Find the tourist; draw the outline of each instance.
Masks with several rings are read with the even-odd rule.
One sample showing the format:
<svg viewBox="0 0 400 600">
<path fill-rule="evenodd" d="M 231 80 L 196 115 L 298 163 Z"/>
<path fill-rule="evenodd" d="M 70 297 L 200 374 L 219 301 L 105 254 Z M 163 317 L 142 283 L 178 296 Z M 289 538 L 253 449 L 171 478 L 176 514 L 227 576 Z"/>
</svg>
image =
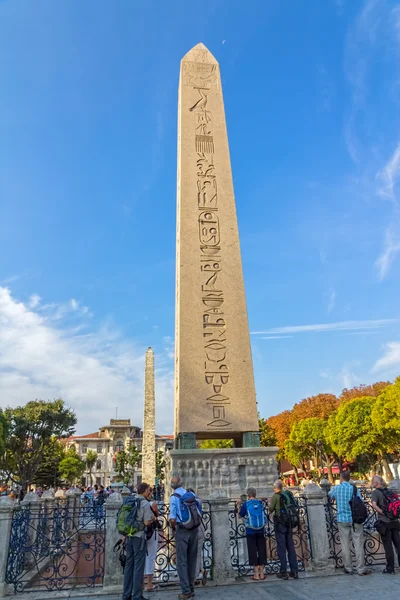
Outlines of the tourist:
<svg viewBox="0 0 400 600">
<path fill-rule="evenodd" d="M 352 512 L 350 502 L 354 494 L 354 489 L 357 489 L 357 496 L 361 498 L 360 492 L 355 486 L 350 483 L 350 472 L 347 470 L 343 470 L 340 476 L 340 484 L 332 488 L 329 493 L 330 498 L 336 501 L 337 509 L 337 520 L 340 540 L 342 549 L 343 562 L 345 574 L 353 574 L 351 550 L 351 542 L 353 542 L 356 560 L 356 572 L 361 576 L 369 575 L 371 571 L 366 569 L 364 555 L 364 539 L 363 524 L 353 522 Z"/>
<path fill-rule="evenodd" d="M 196 574 L 195 585 L 206 585 L 207 581 L 207 572 L 204 568 L 203 559 L 203 549 L 205 534 L 205 528 L 203 520 L 198 528 L 198 538 L 197 559 Z M 196 495 L 195 489 L 189 488 L 186 490 Z M 202 505 L 202 499 L 197 496 L 197 499 L 201 507 Z"/>
<path fill-rule="evenodd" d="M 280 571 L 277 575 L 277 578 L 287 580 L 289 576 L 298 579 L 298 566 L 296 554 L 294 547 L 293 535 L 291 523 L 286 521 L 282 515 L 282 506 L 285 506 L 285 500 L 282 496 L 283 492 L 283 482 L 279 479 L 274 482 L 274 493 L 271 499 L 270 506 L 270 515 L 273 517 L 277 544 L 277 550 L 280 563 Z M 288 576 L 287 569 L 287 555 L 289 561 L 290 571 Z M 287 490 L 286 494 L 291 493 Z"/>
<path fill-rule="evenodd" d="M 399 566 L 400 564 L 400 521 L 391 519 L 386 515 L 388 506 L 384 491 L 386 487 L 385 482 L 381 476 L 375 475 L 372 480 L 372 486 L 374 489 L 371 497 L 373 509 L 378 513 L 379 517 L 375 525 L 376 529 L 380 533 L 385 552 L 386 560 L 386 566 L 382 573 L 387 574 L 395 574 L 394 561 L 394 556 L 393 545 L 397 551 Z"/>
<path fill-rule="evenodd" d="M 240 509 L 239 513 L 241 517 L 246 519 L 246 536 L 249 560 L 249 564 L 254 567 L 254 573 L 251 579 L 256 581 L 265 580 L 265 575 L 264 571 L 267 560 L 265 532 L 266 518 L 263 505 L 261 501 L 256 499 L 256 489 L 250 486 L 247 491 L 248 500 L 240 504 Z"/>
<path fill-rule="evenodd" d="M 159 536 L 158 534 L 159 524 L 158 520 L 159 514 L 158 506 L 156 501 L 152 501 L 152 495 L 153 491 L 150 485 L 143 495 L 148 501 L 155 519 L 150 526 L 146 528 L 147 547 L 147 553 L 144 572 L 145 582 L 144 590 L 151 592 L 157 590 L 158 586 L 153 584 L 153 580 L 155 567 L 155 563 L 158 547 L 158 542 Z"/>
<path fill-rule="evenodd" d="M 140 500 L 137 512 L 137 522 L 139 525 L 139 531 L 129 536 L 125 537 L 126 559 L 124 575 L 123 590 L 122 600 L 143 600 L 143 580 L 146 558 L 146 541 L 145 528 L 151 525 L 155 518 L 145 495 L 150 485 L 144 482 L 138 485 L 138 495 Z M 137 500 L 137 496 L 128 496 L 124 501 L 123 505 L 127 505 L 132 504 Z"/>
<path fill-rule="evenodd" d="M 191 493 L 187 493 L 186 489 L 182 487 L 180 477 L 176 476 L 171 479 L 171 487 L 174 491 L 170 499 L 170 522 L 172 530 L 176 535 L 176 554 L 177 570 L 182 592 L 179 596 L 179 600 L 186 600 L 193 597 L 194 591 L 194 582 L 196 578 L 197 559 L 198 549 L 198 526 L 200 525 L 201 517 L 196 525 L 193 522 L 193 528 L 187 529 L 183 524 L 183 517 L 182 513 L 184 509 L 182 498 L 186 498 L 190 497 L 193 501 L 197 501 L 196 497 Z M 198 504 L 198 511 L 200 516 L 201 509 Z"/>
</svg>

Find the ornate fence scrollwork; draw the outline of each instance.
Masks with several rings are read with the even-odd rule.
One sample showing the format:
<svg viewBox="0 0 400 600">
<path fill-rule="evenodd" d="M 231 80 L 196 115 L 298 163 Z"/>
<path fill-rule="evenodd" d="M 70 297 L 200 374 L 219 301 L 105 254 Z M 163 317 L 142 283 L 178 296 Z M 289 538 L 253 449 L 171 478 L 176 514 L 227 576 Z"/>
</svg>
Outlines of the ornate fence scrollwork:
<svg viewBox="0 0 400 600">
<path fill-rule="evenodd" d="M 56 502 L 49 505 L 45 502 L 21 505 L 14 510 L 12 523 L 6 577 L 6 582 L 14 587 L 15 593 L 42 589 L 53 590 L 67 589 L 82 586 L 91 587 L 102 584 L 104 571 L 105 527 L 105 518 L 104 511 L 94 507 L 71 506 L 66 502 Z"/>
<path fill-rule="evenodd" d="M 229 516 L 230 530 L 231 564 L 237 572 L 239 576 L 245 576 L 253 574 L 253 567 L 249 563 L 246 540 L 246 530 L 244 521 L 239 517 L 238 504 L 232 501 L 230 508 Z M 293 531 L 293 537 L 298 563 L 299 571 L 305 571 L 311 558 L 311 549 L 309 535 L 307 512 L 307 506 L 304 498 L 300 497 L 296 499 L 299 508 L 300 526 Z M 278 573 L 280 569 L 273 518 L 269 513 L 268 503 L 267 499 L 262 501 L 267 520 L 264 532 L 267 549 L 267 557 L 266 574 Z"/>
<path fill-rule="evenodd" d="M 155 564 L 155 570 L 154 577 L 157 582 L 162 583 L 178 582 L 178 577 L 176 567 L 176 557 L 175 538 L 169 525 L 169 504 L 163 503 L 159 503 L 160 521 L 162 527 L 158 532 L 158 549 Z M 199 531 L 200 536 L 204 531 L 204 539 L 202 549 L 202 564 L 207 573 L 207 578 L 212 579 L 212 544 L 211 515 L 209 503 L 204 502 L 202 507 L 203 509 L 203 525 Z"/>
<path fill-rule="evenodd" d="M 372 488 L 360 487 L 360 492 L 368 511 L 368 517 L 363 526 L 364 532 L 364 549 L 365 565 L 370 566 L 386 564 L 384 549 L 379 533 L 375 529 L 375 523 L 378 517 L 372 507 L 371 500 Z M 334 561 L 336 568 L 343 567 L 342 552 L 337 521 L 337 511 L 336 504 L 329 499 L 325 505 L 325 512 L 329 543 L 330 547 L 330 556 Z M 354 551 L 352 548 L 352 556 L 354 556 Z"/>
</svg>

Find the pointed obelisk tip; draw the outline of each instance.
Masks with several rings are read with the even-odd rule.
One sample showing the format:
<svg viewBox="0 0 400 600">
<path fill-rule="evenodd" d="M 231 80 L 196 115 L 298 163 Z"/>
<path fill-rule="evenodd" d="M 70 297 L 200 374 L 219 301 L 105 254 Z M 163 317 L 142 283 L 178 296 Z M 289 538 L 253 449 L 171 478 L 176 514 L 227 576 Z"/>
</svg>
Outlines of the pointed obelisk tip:
<svg viewBox="0 0 400 600">
<path fill-rule="evenodd" d="M 212 54 L 208 49 L 203 43 L 198 43 L 183 57 L 182 61 L 188 62 L 192 62 L 214 64 L 218 64 L 218 62 Z"/>
</svg>

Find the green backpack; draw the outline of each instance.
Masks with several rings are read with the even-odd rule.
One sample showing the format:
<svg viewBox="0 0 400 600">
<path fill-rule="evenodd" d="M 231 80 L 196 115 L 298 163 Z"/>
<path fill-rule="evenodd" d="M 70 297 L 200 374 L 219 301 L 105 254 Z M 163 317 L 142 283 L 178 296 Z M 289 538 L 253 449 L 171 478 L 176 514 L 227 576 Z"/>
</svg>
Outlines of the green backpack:
<svg viewBox="0 0 400 600">
<path fill-rule="evenodd" d="M 144 530 L 144 523 L 138 521 L 138 510 L 140 506 L 141 498 L 137 496 L 131 496 L 125 499 L 122 506 L 118 512 L 116 522 L 117 520 L 117 529 L 119 534 L 130 537 L 140 531 Z"/>
</svg>

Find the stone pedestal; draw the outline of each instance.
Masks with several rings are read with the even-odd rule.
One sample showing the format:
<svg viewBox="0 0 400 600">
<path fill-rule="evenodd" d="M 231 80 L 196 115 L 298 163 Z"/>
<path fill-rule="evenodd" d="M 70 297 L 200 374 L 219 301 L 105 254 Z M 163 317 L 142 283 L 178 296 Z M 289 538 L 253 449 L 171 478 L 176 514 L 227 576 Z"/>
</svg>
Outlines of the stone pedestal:
<svg viewBox="0 0 400 600">
<path fill-rule="evenodd" d="M 6 580 L 6 575 L 8 555 L 13 512 L 15 503 L 10 497 L 6 496 L 0 498 L 0 541 L 1 539 L 0 548 L 0 599 L 6 596 L 7 587 Z"/>
<path fill-rule="evenodd" d="M 330 557 L 330 552 L 325 513 L 325 504 L 327 500 L 326 491 L 314 483 L 310 483 L 304 487 L 304 494 L 307 500 L 307 509 L 309 532 L 312 555 L 310 571 L 322 571 L 326 574 L 334 574 L 334 566 Z"/>
<path fill-rule="evenodd" d="M 276 447 L 260 447 L 258 448 L 207 449 L 183 449 L 170 451 L 166 457 L 167 493 L 170 477 L 175 474 L 180 476 L 184 487 L 194 488 L 199 497 L 206 499 L 211 498 L 214 490 L 224 490 L 229 499 L 239 499 L 241 495 L 246 493 L 247 487 L 255 487 L 259 498 L 266 498 L 271 496 L 273 492 L 273 483 L 277 476 Z"/>
<path fill-rule="evenodd" d="M 122 496 L 117 491 L 110 495 L 105 504 L 106 514 L 105 558 L 106 556 L 104 572 L 103 588 L 109 592 L 118 591 L 123 583 L 123 575 L 121 566 L 119 560 L 118 553 L 114 552 L 114 546 L 122 537 L 117 530 L 116 520 L 117 514 L 122 505 Z"/>
</svg>

